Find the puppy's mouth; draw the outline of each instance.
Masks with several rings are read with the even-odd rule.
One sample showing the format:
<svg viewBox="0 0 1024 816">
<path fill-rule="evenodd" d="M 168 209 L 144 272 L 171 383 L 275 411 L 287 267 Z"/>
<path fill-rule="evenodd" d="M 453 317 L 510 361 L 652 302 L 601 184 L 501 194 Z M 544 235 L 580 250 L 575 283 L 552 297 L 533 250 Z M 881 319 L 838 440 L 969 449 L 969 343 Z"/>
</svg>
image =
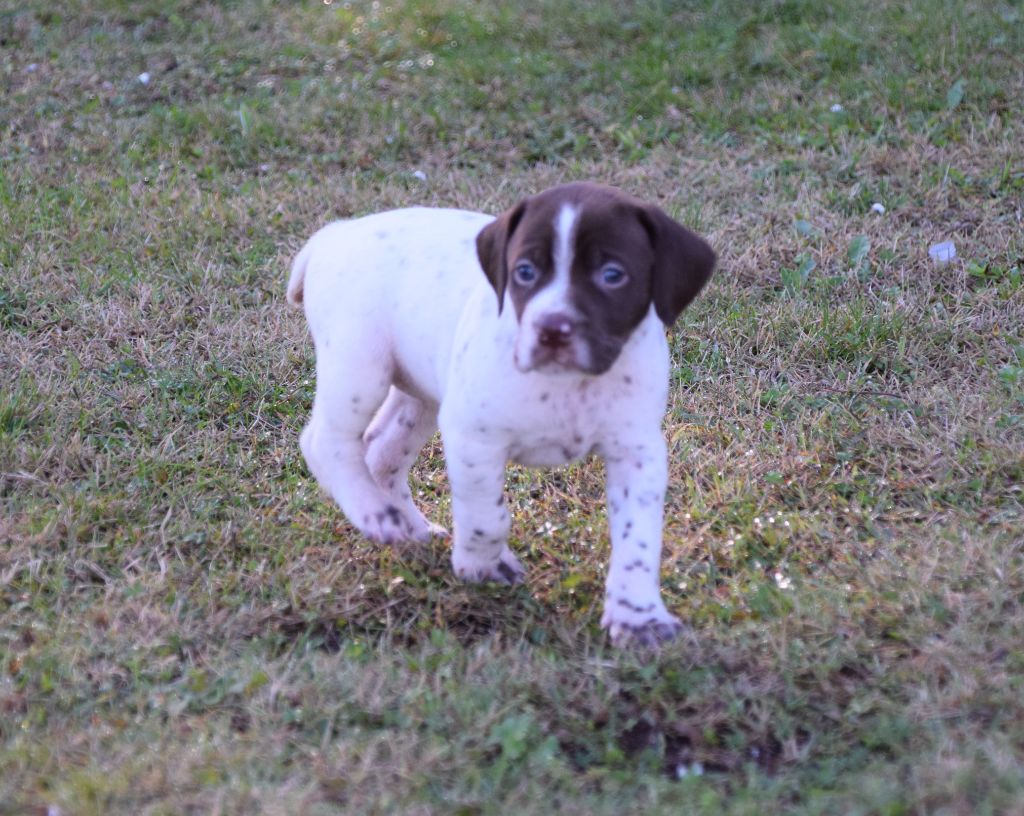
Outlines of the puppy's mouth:
<svg viewBox="0 0 1024 816">
<path fill-rule="evenodd" d="M 615 349 L 601 347 L 597 348 L 581 338 L 575 338 L 571 343 L 552 347 L 533 342 L 517 342 L 514 354 L 514 362 L 516 369 L 522 373 L 536 372 L 548 375 L 575 374 L 601 375 L 610 368 L 621 349 L 616 345 Z"/>
<path fill-rule="evenodd" d="M 523 373 L 538 371 L 546 373 L 579 372 L 586 370 L 589 356 L 585 347 L 576 339 L 564 344 L 552 346 L 540 344 L 532 333 L 521 332 L 514 349 L 514 361 L 516 369 Z"/>
</svg>

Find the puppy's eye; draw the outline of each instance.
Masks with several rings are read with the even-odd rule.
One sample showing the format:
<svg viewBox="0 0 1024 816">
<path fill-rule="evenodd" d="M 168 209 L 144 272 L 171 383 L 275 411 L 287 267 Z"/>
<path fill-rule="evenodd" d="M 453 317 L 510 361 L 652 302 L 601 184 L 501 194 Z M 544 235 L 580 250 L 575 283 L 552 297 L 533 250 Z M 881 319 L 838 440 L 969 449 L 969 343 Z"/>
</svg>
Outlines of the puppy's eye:
<svg viewBox="0 0 1024 816">
<path fill-rule="evenodd" d="M 597 276 L 598 283 L 603 287 L 611 289 L 618 288 L 628 283 L 629 277 L 621 267 L 610 264 L 602 268 Z"/>
<path fill-rule="evenodd" d="M 535 268 L 530 263 L 521 263 L 516 265 L 513 271 L 513 277 L 516 283 L 523 286 L 530 286 L 537 280 L 538 274 Z"/>
</svg>

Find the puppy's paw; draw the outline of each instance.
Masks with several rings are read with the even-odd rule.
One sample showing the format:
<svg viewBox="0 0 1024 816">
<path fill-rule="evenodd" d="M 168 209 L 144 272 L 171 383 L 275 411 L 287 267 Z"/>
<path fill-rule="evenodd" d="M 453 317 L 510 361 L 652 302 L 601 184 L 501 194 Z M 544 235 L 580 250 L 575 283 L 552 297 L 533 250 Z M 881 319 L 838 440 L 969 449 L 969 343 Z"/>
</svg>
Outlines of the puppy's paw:
<svg viewBox="0 0 1024 816">
<path fill-rule="evenodd" d="M 679 620 L 668 612 L 659 600 L 646 605 L 638 605 L 624 599 L 609 598 L 601 622 L 602 627 L 607 629 L 612 644 L 618 648 L 634 647 L 653 648 L 675 639 L 684 630 Z"/>
<path fill-rule="evenodd" d="M 430 538 L 435 538 L 446 539 L 450 537 L 450 533 L 444 526 L 436 524 L 432 522 L 427 522 L 427 533 Z"/>
<path fill-rule="evenodd" d="M 417 534 L 417 529 L 399 509 L 392 504 L 387 504 L 379 509 L 363 513 L 360 517 L 357 526 L 365 537 L 375 542 L 390 545 L 410 541 L 423 540 L 422 536 Z"/>
<path fill-rule="evenodd" d="M 485 559 L 472 552 L 466 552 L 457 548 L 453 551 L 453 568 L 456 575 L 462 579 L 474 582 L 490 581 L 507 585 L 516 585 L 523 582 L 526 570 L 518 559 L 506 546 L 500 553 L 498 559 Z"/>
<path fill-rule="evenodd" d="M 447 528 L 429 521 L 416 509 L 416 517 L 411 519 L 413 531 L 413 537 L 417 542 L 426 544 L 435 538 L 444 539 L 450 537 Z"/>
</svg>

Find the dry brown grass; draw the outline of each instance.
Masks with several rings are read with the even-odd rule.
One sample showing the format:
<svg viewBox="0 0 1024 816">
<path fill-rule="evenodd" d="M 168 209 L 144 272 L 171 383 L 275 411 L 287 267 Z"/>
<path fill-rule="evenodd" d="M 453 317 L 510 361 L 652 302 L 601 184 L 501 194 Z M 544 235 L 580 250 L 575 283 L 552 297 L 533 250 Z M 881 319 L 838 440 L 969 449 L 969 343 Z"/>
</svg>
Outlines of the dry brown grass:
<svg viewBox="0 0 1024 816">
<path fill-rule="evenodd" d="M 102 3 L 0 9 L 0 812 L 80 813 L 587 812 L 1019 813 L 1022 770 L 1024 383 L 1020 11 L 1007 4 L 813 5 L 788 0 L 767 11 L 732 2 L 685 10 L 549 1 L 527 11 L 453 2 L 318 5 Z M 416 203 L 498 211 L 528 192 L 574 178 L 600 179 L 657 202 L 707 235 L 722 257 L 715 281 L 673 333 L 673 390 L 665 427 L 673 451 L 663 584 L 671 606 L 691 623 L 687 638 L 649 660 L 608 651 L 596 624 L 607 551 L 601 466 L 589 462 L 552 473 L 509 471 L 514 543 L 530 569 L 524 588 L 464 587 L 451 578 L 446 545 L 392 553 L 363 543 L 307 475 L 295 443 L 312 395 L 310 350 L 301 316 L 283 305 L 283 273 L 300 241 L 328 219 Z M 434 443 L 416 466 L 414 486 L 430 515 L 446 522 L 449 510 L 441 447 Z M 927 260 L 929 244 L 954 239 L 960 258 L 941 268 Z M 811 260 L 815 268 L 795 287 L 792 271 Z"/>
</svg>

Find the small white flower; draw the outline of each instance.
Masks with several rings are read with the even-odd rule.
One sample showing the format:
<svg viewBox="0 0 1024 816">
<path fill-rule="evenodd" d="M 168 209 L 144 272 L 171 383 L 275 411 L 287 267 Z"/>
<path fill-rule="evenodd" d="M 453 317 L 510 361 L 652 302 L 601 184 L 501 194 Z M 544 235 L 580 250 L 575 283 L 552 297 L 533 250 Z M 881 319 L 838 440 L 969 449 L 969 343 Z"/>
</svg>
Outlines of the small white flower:
<svg viewBox="0 0 1024 816">
<path fill-rule="evenodd" d="M 878 214 L 885 214 L 886 210 L 885 206 L 879 202 L 872 203 L 871 210 Z"/>
<path fill-rule="evenodd" d="M 412 176 L 417 179 L 421 181 L 427 181 L 427 176 L 423 171 L 417 169 L 417 170 L 413 171 Z"/>
<path fill-rule="evenodd" d="M 838 103 L 834 103 L 830 109 L 832 113 L 840 113 L 844 111 L 844 109 L 842 105 Z"/>
<path fill-rule="evenodd" d="M 148 85 L 151 79 L 151 76 L 149 72 L 144 72 L 138 75 L 137 80 L 140 84 L 144 85 Z"/>
<path fill-rule="evenodd" d="M 783 590 L 791 588 L 792 584 L 791 579 L 780 572 L 775 572 L 773 576 L 777 586 Z"/>
</svg>

